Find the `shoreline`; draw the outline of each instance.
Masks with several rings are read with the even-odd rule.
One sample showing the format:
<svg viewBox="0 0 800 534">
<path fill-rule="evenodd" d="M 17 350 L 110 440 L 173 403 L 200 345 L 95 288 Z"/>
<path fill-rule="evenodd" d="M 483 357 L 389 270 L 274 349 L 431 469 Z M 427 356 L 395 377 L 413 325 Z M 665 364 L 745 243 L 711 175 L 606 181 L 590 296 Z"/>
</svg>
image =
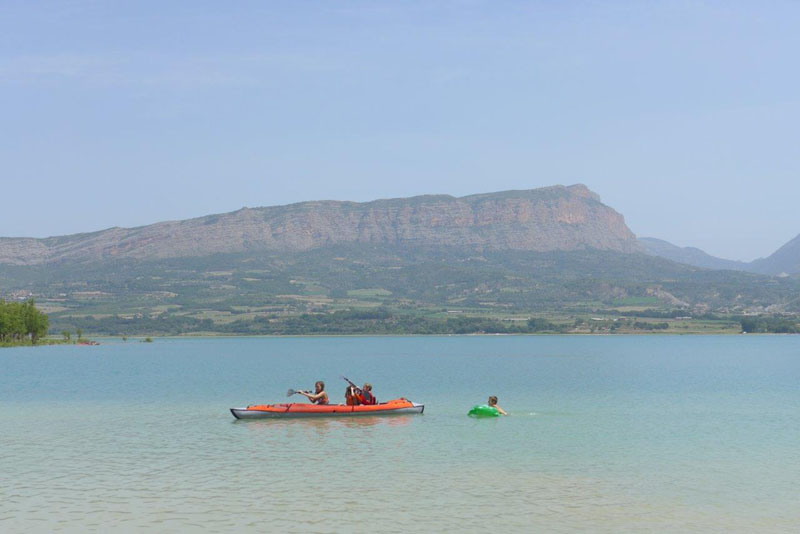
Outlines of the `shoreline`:
<svg viewBox="0 0 800 534">
<path fill-rule="evenodd" d="M 449 337 L 588 337 L 641 337 L 666 336 L 670 337 L 691 336 L 722 336 L 729 337 L 745 335 L 750 336 L 791 336 L 800 334 L 778 333 L 751 333 L 701 332 L 655 332 L 651 333 L 624 333 L 620 334 L 602 333 L 517 333 L 509 334 L 503 333 L 493 334 L 489 333 L 475 334 L 347 334 L 330 334 L 326 333 L 314 334 L 288 334 L 284 335 L 268 334 L 210 334 L 198 333 L 171 335 L 147 335 L 126 336 L 129 342 L 141 342 L 146 336 L 154 339 L 218 339 L 227 338 L 234 339 L 257 338 L 366 338 L 385 337 L 389 338 L 404 337 L 444 338 Z M 112 339 L 121 339 L 123 336 L 103 334 L 90 336 L 95 340 Z"/>
<path fill-rule="evenodd" d="M 454 337 L 463 338 L 471 337 L 484 338 L 509 337 L 602 337 L 606 338 L 617 337 L 652 337 L 656 336 L 673 337 L 731 337 L 744 335 L 762 337 L 775 337 L 799 335 L 788 333 L 746 333 L 716 332 L 654 332 L 650 333 L 514 333 L 510 334 L 502 333 L 493 334 L 489 333 L 473 334 L 328 334 L 324 333 L 316 334 L 281 335 L 265 334 L 221 334 L 197 333 L 173 335 L 158 335 L 126 336 L 128 341 L 122 341 L 123 336 L 103 334 L 85 336 L 96 343 L 77 343 L 70 341 L 66 342 L 58 340 L 45 340 L 35 345 L 29 344 L 0 345 L 0 349 L 7 348 L 30 348 L 52 346 L 83 346 L 88 347 L 101 345 L 111 341 L 121 344 L 130 343 L 151 343 L 156 340 L 207 339 L 287 339 L 330 338 L 450 338 Z M 152 338 L 151 342 L 145 342 L 146 338 Z"/>
</svg>

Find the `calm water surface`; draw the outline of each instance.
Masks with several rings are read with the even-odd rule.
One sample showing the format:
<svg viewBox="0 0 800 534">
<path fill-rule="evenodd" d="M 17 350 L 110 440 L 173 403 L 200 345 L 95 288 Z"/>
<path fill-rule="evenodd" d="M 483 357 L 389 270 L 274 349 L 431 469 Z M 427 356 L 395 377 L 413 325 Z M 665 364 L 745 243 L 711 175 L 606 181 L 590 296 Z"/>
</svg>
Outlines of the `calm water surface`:
<svg viewBox="0 0 800 534">
<path fill-rule="evenodd" d="M 800 532 L 800 336 L 497 337 L 355 338 L 254 338 L 157 340 L 152 344 L 110 341 L 98 347 L 47 347 L 0 350 L 0 531 L 307 532 L 643 532 Z M 333 400 L 344 399 L 342 375 L 373 383 L 379 400 L 402 396 L 426 404 L 425 415 L 341 420 L 235 421 L 229 407 L 265 402 L 284 402 L 286 388 L 311 388 L 316 379 L 325 380 Z M 492 393 L 512 416 L 497 420 L 471 420 L 464 414 Z"/>
</svg>

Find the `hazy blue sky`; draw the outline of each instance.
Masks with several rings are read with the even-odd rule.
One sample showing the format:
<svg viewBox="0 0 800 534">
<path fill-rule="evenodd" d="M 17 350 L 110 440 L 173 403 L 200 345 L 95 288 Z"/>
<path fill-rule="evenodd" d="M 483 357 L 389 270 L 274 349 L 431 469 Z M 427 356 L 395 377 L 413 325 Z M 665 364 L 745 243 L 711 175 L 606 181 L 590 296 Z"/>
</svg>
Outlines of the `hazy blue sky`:
<svg viewBox="0 0 800 534">
<path fill-rule="evenodd" d="M 767 255 L 800 231 L 800 2 L 775 2 L 392 1 L 120 2 L 0 0 L 0 236 L 46 236 L 141 224 L 256 206 L 316 199 L 364 200 L 429 193 L 467 194 L 582 182 L 622 213 L 636 235 L 658 237 L 738 260 Z"/>
</svg>

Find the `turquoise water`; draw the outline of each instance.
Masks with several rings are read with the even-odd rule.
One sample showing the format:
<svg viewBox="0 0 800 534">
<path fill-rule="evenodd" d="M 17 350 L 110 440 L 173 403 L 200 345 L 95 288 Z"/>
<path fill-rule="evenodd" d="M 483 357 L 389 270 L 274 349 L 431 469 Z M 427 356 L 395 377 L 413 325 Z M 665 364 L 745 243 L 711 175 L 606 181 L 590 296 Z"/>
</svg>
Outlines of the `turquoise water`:
<svg viewBox="0 0 800 534">
<path fill-rule="evenodd" d="M 623 532 L 795 532 L 800 530 L 800 336 L 657 336 L 515 337 L 158 339 L 154 344 L 109 342 L 97 347 L 62 346 L 0 350 L 0 532 L 68 531 L 341 532 Z M 263 402 L 284 402 L 287 388 L 311 388 L 316 379 L 324 379 L 333 400 L 343 399 L 345 384 L 338 375 L 373 383 L 379 400 L 402 396 L 426 405 L 425 415 L 341 420 L 235 421 L 228 408 Z M 511 417 L 486 420 L 470 420 L 465 413 L 494 393 Z"/>
</svg>

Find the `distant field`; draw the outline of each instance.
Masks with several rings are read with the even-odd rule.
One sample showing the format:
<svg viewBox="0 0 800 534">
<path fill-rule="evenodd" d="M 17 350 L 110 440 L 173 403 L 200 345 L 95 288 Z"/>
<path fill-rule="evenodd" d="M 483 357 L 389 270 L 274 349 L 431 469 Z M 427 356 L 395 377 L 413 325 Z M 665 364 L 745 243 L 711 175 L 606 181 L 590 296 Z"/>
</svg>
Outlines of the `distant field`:
<svg viewBox="0 0 800 534">
<path fill-rule="evenodd" d="M 385 289 L 379 288 L 374 289 L 362 289 L 348 290 L 347 293 L 348 297 L 363 298 L 388 297 L 392 295 L 392 292 Z"/>
<path fill-rule="evenodd" d="M 164 304 L 155 300 L 148 306 L 139 305 L 123 314 L 119 302 L 92 301 L 91 305 L 58 306 L 51 316 L 53 330 L 81 328 L 88 333 L 130 335 L 200 333 L 263 333 L 445 333 L 452 332 L 559 333 L 588 334 L 592 333 L 639 334 L 650 332 L 684 334 L 721 333 L 737 333 L 741 330 L 737 321 L 723 317 L 716 319 L 682 319 L 646 317 L 653 309 L 641 309 L 641 317 L 629 307 L 619 309 L 611 308 L 590 313 L 560 311 L 528 313 L 491 306 L 425 306 L 405 300 L 394 299 L 388 290 L 372 289 L 349 290 L 344 298 L 323 298 L 304 295 L 277 295 L 264 306 L 227 306 L 205 302 L 204 307 Z"/>
</svg>

